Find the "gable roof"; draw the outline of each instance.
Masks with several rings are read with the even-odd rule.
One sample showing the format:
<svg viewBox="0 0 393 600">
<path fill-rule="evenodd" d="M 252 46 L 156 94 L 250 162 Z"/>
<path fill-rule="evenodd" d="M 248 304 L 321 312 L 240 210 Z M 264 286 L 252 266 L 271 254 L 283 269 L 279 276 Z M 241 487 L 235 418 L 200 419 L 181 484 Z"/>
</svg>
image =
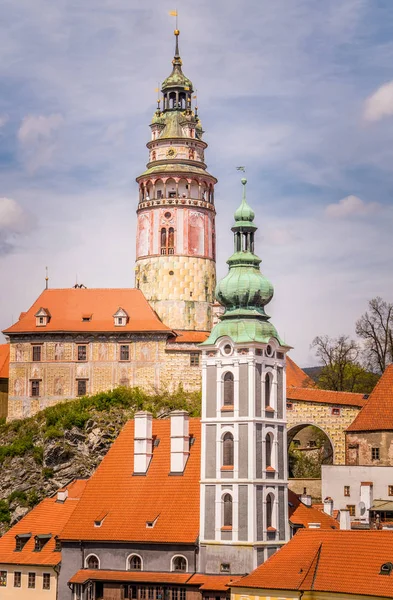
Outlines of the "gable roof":
<svg viewBox="0 0 393 600">
<path fill-rule="evenodd" d="M 147 331 L 162 332 L 171 332 L 169 328 L 163 324 L 152 309 L 141 291 L 137 289 L 128 288 L 124 289 L 89 289 L 72 288 L 68 289 L 52 289 L 44 290 L 27 312 L 21 314 L 19 321 L 3 332 L 7 334 L 41 332 L 64 332 L 68 331 L 77 332 L 143 332 Z M 115 326 L 113 316 L 120 307 L 126 311 L 129 317 L 128 322 L 120 328 Z M 43 307 L 52 316 L 45 327 L 36 325 L 36 312 Z M 92 315 L 91 320 L 83 321 L 83 315 Z"/>
<path fill-rule="evenodd" d="M 306 506 L 293 491 L 288 490 L 289 514 L 289 520 L 292 525 L 302 526 L 308 528 L 311 523 L 320 523 L 320 529 L 340 529 L 337 520 L 320 510 L 314 506 Z"/>
<path fill-rule="evenodd" d="M 348 432 L 362 431 L 370 431 L 393 430 L 393 364 L 390 364 L 386 369 L 377 383 L 368 400 L 351 425 L 347 429 Z"/>
<path fill-rule="evenodd" d="M 43 565 L 57 565 L 61 560 L 61 552 L 55 551 L 55 540 L 73 513 L 79 501 L 81 495 L 86 485 L 86 480 L 75 480 L 65 487 L 68 491 L 68 498 L 63 502 L 57 502 L 57 494 L 50 498 L 46 498 L 0 538 L 0 564 Z M 35 545 L 35 535 L 51 534 L 50 538 L 41 551 L 34 551 Z M 15 535 L 32 534 L 21 551 L 15 551 L 16 540 Z"/>
<path fill-rule="evenodd" d="M 296 387 L 300 388 L 307 387 L 314 387 L 315 385 L 314 381 L 287 355 L 286 360 L 286 371 L 287 387 Z"/>
<path fill-rule="evenodd" d="M 200 428 L 200 419 L 190 418 L 189 423 L 190 436 L 196 439 L 190 449 L 190 454 L 183 474 L 174 476 L 170 474 L 170 419 L 152 420 L 153 438 L 161 440 L 158 445 L 153 445 L 153 455 L 146 475 L 134 475 L 134 420 L 127 422 L 120 434 L 89 481 L 78 507 L 62 532 L 61 538 L 65 540 L 91 540 L 148 542 L 153 543 L 184 543 L 195 544 L 199 533 Z M 100 527 L 94 527 L 94 519 L 105 510 L 107 514 Z M 156 521 L 153 527 L 145 526 L 148 521 Z"/>
<path fill-rule="evenodd" d="M 289 590 L 318 591 L 388 597 L 393 598 L 393 576 L 379 575 L 382 564 L 392 561 L 393 539 L 393 532 L 387 531 L 305 530 L 301 529 L 289 542 L 266 562 L 250 574 L 234 583 L 232 587 Z"/>
<path fill-rule="evenodd" d="M 343 392 L 339 391 L 323 390 L 316 388 L 294 387 L 287 387 L 287 399 L 292 400 L 309 402 L 335 405 L 350 406 L 361 408 L 365 405 L 367 401 L 362 393 Z"/>
<path fill-rule="evenodd" d="M 0 379 L 7 378 L 8 380 L 9 374 L 9 366 L 10 348 L 9 344 L 0 344 Z"/>
</svg>

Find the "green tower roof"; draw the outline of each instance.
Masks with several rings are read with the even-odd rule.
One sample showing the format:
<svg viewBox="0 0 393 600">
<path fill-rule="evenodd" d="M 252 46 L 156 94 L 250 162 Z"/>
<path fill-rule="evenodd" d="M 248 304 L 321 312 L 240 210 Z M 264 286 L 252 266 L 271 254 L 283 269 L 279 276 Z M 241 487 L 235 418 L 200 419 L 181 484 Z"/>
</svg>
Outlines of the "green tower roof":
<svg viewBox="0 0 393 600">
<path fill-rule="evenodd" d="M 182 61 L 180 57 L 178 39 L 180 31 L 176 29 L 174 33 L 176 38 L 175 53 L 174 58 L 172 62 L 173 66 L 172 72 L 164 81 L 162 85 L 162 93 L 170 88 L 179 88 L 188 89 L 191 93 L 193 90 L 193 85 L 190 79 L 185 76 L 182 71 Z"/>
<path fill-rule="evenodd" d="M 281 346 L 286 345 L 279 335 L 273 324 L 269 322 L 270 317 L 265 313 L 265 306 L 271 301 L 274 291 L 272 284 L 261 272 L 259 267 L 261 260 L 254 252 L 254 234 L 257 228 L 253 223 L 255 213 L 248 204 L 246 198 L 246 186 L 247 180 L 242 178 L 243 196 L 241 204 L 235 213 L 235 223 L 232 228 L 234 235 L 235 250 L 233 254 L 228 260 L 229 272 L 218 284 L 216 288 L 216 298 L 225 307 L 225 311 L 220 321 L 213 329 L 209 337 L 202 345 L 213 345 L 221 337 L 228 336 L 236 343 L 245 343 L 254 342 L 267 343 L 273 336 Z"/>
</svg>

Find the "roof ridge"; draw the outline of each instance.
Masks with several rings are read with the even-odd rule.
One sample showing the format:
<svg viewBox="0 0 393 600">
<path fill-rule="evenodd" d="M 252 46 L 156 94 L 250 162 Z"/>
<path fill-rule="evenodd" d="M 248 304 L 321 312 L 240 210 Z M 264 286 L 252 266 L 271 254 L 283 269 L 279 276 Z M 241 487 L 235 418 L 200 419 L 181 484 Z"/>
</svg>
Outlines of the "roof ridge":
<svg viewBox="0 0 393 600">
<path fill-rule="evenodd" d="M 337 394 L 344 394 L 349 395 L 364 396 L 364 393 L 360 392 L 354 392 L 335 390 L 329 390 L 316 387 L 306 387 L 296 386 L 292 386 L 290 387 L 294 390 L 298 389 L 305 390 L 311 390 L 319 392 L 325 392 Z"/>
<path fill-rule="evenodd" d="M 308 569 L 306 573 L 298 586 L 298 589 L 301 589 L 301 587 L 304 583 L 306 579 L 309 575 L 312 567 L 315 561 L 316 561 L 312 582 L 310 588 L 313 589 L 314 581 L 315 583 L 316 572 L 318 568 L 319 560 L 319 558 L 322 546 L 322 541 L 318 546 L 317 550 L 313 556 Z M 307 587 L 309 586 L 305 586 L 305 590 Z"/>
</svg>

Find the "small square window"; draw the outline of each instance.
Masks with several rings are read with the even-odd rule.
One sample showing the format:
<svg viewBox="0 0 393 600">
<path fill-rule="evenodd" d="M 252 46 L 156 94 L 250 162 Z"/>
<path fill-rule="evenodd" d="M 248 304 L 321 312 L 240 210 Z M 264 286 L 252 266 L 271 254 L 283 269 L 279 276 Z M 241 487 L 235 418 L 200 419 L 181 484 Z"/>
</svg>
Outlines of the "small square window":
<svg viewBox="0 0 393 600">
<path fill-rule="evenodd" d="M 35 362 L 40 362 L 41 360 L 41 352 L 42 348 L 41 345 L 33 345 L 32 348 L 32 360 Z"/>
<path fill-rule="evenodd" d="M 220 567 L 220 571 L 224 573 L 229 573 L 230 571 L 230 564 L 228 563 L 221 563 Z"/>
<path fill-rule="evenodd" d="M 118 325 L 122 325 L 123 323 L 123 319 L 122 317 L 118 317 Z"/>
<path fill-rule="evenodd" d="M 355 515 L 355 505 L 347 505 L 347 510 L 348 508 L 349 514 L 352 517 L 356 516 Z"/>
<path fill-rule="evenodd" d="M 77 357 L 78 355 L 78 361 L 86 361 L 87 359 L 87 346 L 85 345 L 78 345 L 78 352 Z"/>
<path fill-rule="evenodd" d="M 80 396 L 85 396 L 87 392 L 87 380 L 82 380 L 82 379 L 77 381 L 77 395 Z"/>
<path fill-rule="evenodd" d="M 393 496 L 393 485 L 389 485 L 388 488 L 388 494 L 389 496 Z"/>
<path fill-rule="evenodd" d="M 340 407 L 332 407 L 331 414 L 335 416 L 340 416 L 341 411 Z"/>
<path fill-rule="evenodd" d="M 129 361 L 130 359 L 130 348 L 128 344 L 126 345 L 121 345 L 120 348 L 120 360 L 123 361 Z"/>
<path fill-rule="evenodd" d="M 200 357 L 199 353 L 191 353 L 190 356 L 190 366 L 198 367 L 200 363 Z"/>
<path fill-rule="evenodd" d="M 344 496 L 349 497 L 350 495 L 350 486 L 344 486 Z"/>
<path fill-rule="evenodd" d="M 43 573 L 43 589 L 46 590 L 50 590 L 50 574 L 48 573 Z"/>
<path fill-rule="evenodd" d="M 32 572 L 29 572 L 28 575 L 28 588 L 32 588 L 31 589 L 36 587 L 36 574 Z"/>
<path fill-rule="evenodd" d="M 372 460 L 379 460 L 380 458 L 380 451 L 379 447 L 373 447 L 371 450 L 371 454 Z"/>
<path fill-rule="evenodd" d="M 7 585 L 7 571 L 0 571 L 0 586 L 2 587 L 6 587 Z"/>
<path fill-rule="evenodd" d="M 21 572 L 16 572 L 15 570 L 14 575 L 14 587 L 21 587 Z"/>
<path fill-rule="evenodd" d="M 286 405 L 287 410 L 293 410 L 293 403 L 291 402 L 287 402 Z"/>
<path fill-rule="evenodd" d="M 32 380 L 31 383 L 31 397 L 39 397 L 40 395 L 40 381 L 38 380 Z"/>
<path fill-rule="evenodd" d="M 39 317 L 39 322 L 40 324 L 44 324 L 44 317 Z"/>
</svg>

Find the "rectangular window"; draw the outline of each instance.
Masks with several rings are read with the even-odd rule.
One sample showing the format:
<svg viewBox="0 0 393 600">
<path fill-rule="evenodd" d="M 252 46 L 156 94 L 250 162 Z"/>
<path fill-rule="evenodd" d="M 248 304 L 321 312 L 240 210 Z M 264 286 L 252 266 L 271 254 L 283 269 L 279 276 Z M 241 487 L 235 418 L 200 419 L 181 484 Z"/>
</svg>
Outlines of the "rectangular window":
<svg viewBox="0 0 393 600">
<path fill-rule="evenodd" d="M 389 496 L 393 496 L 393 485 L 389 485 L 388 488 L 388 494 Z"/>
<path fill-rule="evenodd" d="M 7 571 L 0 571 L 0 586 L 2 587 L 6 587 L 7 583 Z"/>
<path fill-rule="evenodd" d="M 373 447 L 371 450 L 371 454 L 372 460 L 379 460 L 380 458 L 380 449 L 377 447 Z"/>
<path fill-rule="evenodd" d="M 186 589 L 184 588 L 180 588 L 180 600 L 186 600 Z"/>
<path fill-rule="evenodd" d="M 34 397 L 39 397 L 40 395 L 40 380 L 32 380 L 31 383 L 31 396 Z"/>
<path fill-rule="evenodd" d="M 199 353 L 191 353 L 190 356 L 190 366 L 193 366 L 198 367 L 200 363 L 200 357 Z"/>
<path fill-rule="evenodd" d="M 129 345 L 121 345 L 120 348 L 120 360 L 123 361 L 129 361 L 130 357 L 130 350 Z"/>
<path fill-rule="evenodd" d="M 341 412 L 339 407 L 332 407 L 331 414 L 334 416 L 340 416 L 340 412 Z"/>
<path fill-rule="evenodd" d="M 28 588 L 35 588 L 36 580 L 36 574 L 32 572 L 29 572 L 28 575 Z"/>
<path fill-rule="evenodd" d="M 87 359 L 87 346 L 85 345 L 78 345 L 78 361 L 86 361 Z"/>
<path fill-rule="evenodd" d="M 293 403 L 291 402 L 287 402 L 286 405 L 287 410 L 293 410 Z"/>
<path fill-rule="evenodd" d="M 43 589 L 46 590 L 50 590 L 50 574 L 48 573 L 43 573 Z"/>
<path fill-rule="evenodd" d="M 350 486 L 344 486 L 344 496 L 349 497 L 350 495 Z"/>
<path fill-rule="evenodd" d="M 140 598 L 141 600 L 145 600 L 146 598 L 146 588 L 144 587 L 140 587 Z"/>
<path fill-rule="evenodd" d="M 355 515 L 355 505 L 347 505 L 347 508 L 351 517 L 354 517 Z"/>
<path fill-rule="evenodd" d="M 171 600 L 178 600 L 178 588 L 172 588 L 171 593 Z"/>
<path fill-rule="evenodd" d="M 14 587 L 21 587 L 21 572 L 14 572 Z"/>
<path fill-rule="evenodd" d="M 38 362 L 41 361 L 41 348 L 43 348 L 39 345 L 33 345 L 32 348 L 32 359 L 34 362 Z"/>
<path fill-rule="evenodd" d="M 148 600 L 154 600 L 154 587 L 149 587 L 148 590 Z"/>
<path fill-rule="evenodd" d="M 80 396 L 85 396 L 87 392 L 87 380 L 78 380 L 77 383 L 77 395 Z"/>
</svg>

